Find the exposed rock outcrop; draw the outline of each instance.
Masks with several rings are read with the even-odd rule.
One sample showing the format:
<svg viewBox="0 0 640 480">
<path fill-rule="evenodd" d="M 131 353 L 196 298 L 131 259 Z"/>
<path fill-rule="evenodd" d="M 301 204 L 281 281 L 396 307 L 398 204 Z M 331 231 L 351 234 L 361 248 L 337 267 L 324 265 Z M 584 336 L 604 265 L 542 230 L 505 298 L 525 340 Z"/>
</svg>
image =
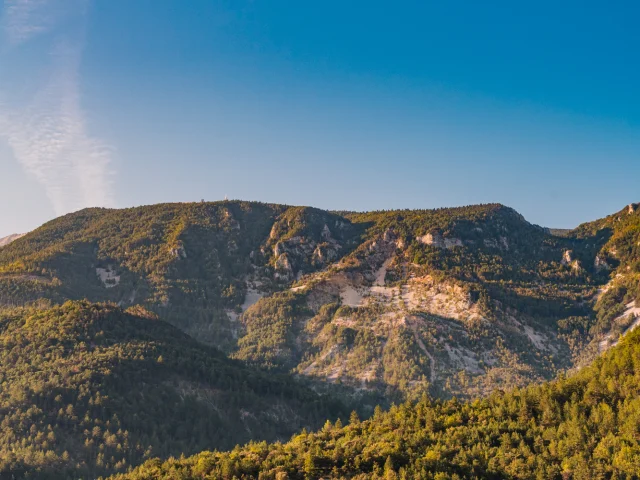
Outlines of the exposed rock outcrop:
<svg viewBox="0 0 640 480">
<path fill-rule="evenodd" d="M 582 271 L 582 266 L 579 260 L 575 258 L 572 250 L 564 250 L 563 256 L 561 260 L 561 264 L 565 266 L 570 266 L 573 271 L 577 273 Z"/>
<path fill-rule="evenodd" d="M 596 255 L 594 262 L 594 268 L 599 272 L 605 270 L 610 270 L 611 268 L 610 266 L 604 257 L 600 255 Z"/>
<path fill-rule="evenodd" d="M 113 266 L 109 265 L 105 268 L 96 268 L 96 275 L 99 277 L 105 288 L 112 288 L 117 286 L 120 282 L 120 275 L 117 274 Z"/>
<path fill-rule="evenodd" d="M 187 258 L 187 254 L 182 244 L 180 244 L 175 247 L 171 248 L 170 253 L 173 257 L 185 259 Z"/>
<path fill-rule="evenodd" d="M 461 239 L 453 237 L 447 238 L 443 237 L 443 235 L 438 232 L 434 232 L 432 233 L 428 233 L 422 237 L 418 237 L 419 242 L 427 245 L 431 245 L 438 248 L 453 248 L 459 246 L 463 246 L 463 243 Z"/>
</svg>

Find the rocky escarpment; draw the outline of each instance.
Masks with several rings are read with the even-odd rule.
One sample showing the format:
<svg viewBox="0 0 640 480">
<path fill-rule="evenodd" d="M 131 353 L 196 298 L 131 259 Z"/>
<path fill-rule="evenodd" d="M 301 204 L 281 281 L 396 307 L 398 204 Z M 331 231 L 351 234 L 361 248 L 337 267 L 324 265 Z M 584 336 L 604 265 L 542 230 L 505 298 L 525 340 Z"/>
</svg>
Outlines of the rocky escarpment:
<svg viewBox="0 0 640 480">
<path fill-rule="evenodd" d="M 610 322 L 624 313 L 637 287 L 638 210 L 633 206 L 593 224 L 559 236 L 525 221 L 517 212 L 501 205 L 484 205 L 447 209 L 353 213 L 245 202 L 220 202 L 158 205 L 124 210 L 88 209 L 56 219 L 0 251 L 0 304 L 13 305 L 45 298 L 55 302 L 78 298 L 112 302 L 125 306 L 141 304 L 200 341 L 214 345 L 244 362 L 299 375 L 314 382 L 315 387 L 340 386 L 361 393 L 373 392 L 395 401 L 427 391 L 438 396 L 467 396 L 547 378 L 573 365 L 573 354 L 593 338 L 592 327 L 596 322 L 605 334 L 621 321 Z M 593 311 L 594 295 L 612 276 L 623 273 L 625 294 L 616 294 L 604 307 L 615 304 L 620 311 L 611 319 Z"/>
<path fill-rule="evenodd" d="M 305 207 L 292 209 L 276 221 L 271 229 L 268 240 L 261 250 L 262 254 L 269 259 L 275 270 L 275 279 L 285 282 L 291 281 L 306 273 L 321 269 L 338 260 L 352 249 L 357 243 L 358 229 L 349 221 L 339 216 L 315 209 Z"/>
<path fill-rule="evenodd" d="M 442 272 L 440 265 L 417 260 L 416 255 L 423 250 L 443 262 L 462 257 L 473 261 L 478 253 L 499 251 L 517 258 L 525 247 L 516 230 L 494 228 L 490 225 L 476 226 L 445 234 L 438 230 L 422 235 L 403 235 L 401 227 L 389 227 L 369 237 L 352 252 L 327 268 L 301 276 L 290 290 L 291 295 L 271 298 L 271 308 L 292 313 L 286 324 L 268 322 L 275 330 L 285 328 L 282 343 L 273 345 L 274 350 L 286 354 L 269 358 L 267 366 L 276 369 L 281 365 L 320 385 L 327 384 L 346 386 L 357 392 L 375 392 L 394 398 L 416 395 L 429 389 L 433 394 L 462 396 L 487 393 L 498 385 L 522 385 L 544 378 L 570 361 L 570 348 L 557 330 L 544 325 L 505 302 L 491 299 L 482 283 Z M 260 315 L 268 299 L 245 318 L 249 331 L 267 323 Z M 248 346 L 247 342 L 259 342 L 259 336 L 246 338 L 238 357 L 260 362 L 254 353 L 259 345 Z M 563 256 L 559 245 L 553 252 L 539 251 L 551 258 Z M 262 336 L 273 336 L 268 330 L 262 330 Z M 465 230 L 474 232 L 472 236 L 464 236 Z M 542 235 L 548 235 L 541 229 L 534 229 Z M 562 263 L 557 260 L 557 268 L 563 269 Z"/>
</svg>

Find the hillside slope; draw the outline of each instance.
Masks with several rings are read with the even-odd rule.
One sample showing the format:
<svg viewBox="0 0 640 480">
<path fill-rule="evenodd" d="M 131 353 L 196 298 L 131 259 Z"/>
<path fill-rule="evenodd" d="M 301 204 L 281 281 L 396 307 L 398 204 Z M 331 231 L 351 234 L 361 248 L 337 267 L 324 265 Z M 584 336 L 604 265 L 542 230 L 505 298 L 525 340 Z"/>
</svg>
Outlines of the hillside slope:
<svg viewBox="0 0 640 480">
<path fill-rule="evenodd" d="M 137 307 L 128 313 L 115 306 L 68 302 L 61 306 L 46 309 L 22 308 L 0 312 L 0 478 L 90 478 L 124 469 L 149 457 L 194 453 L 206 448 L 229 448 L 252 439 L 285 439 L 300 428 L 318 426 L 328 417 L 346 416 L 341 405 L 323 398 L 287 379 L 259 373 L 227 359 L 218 351 L 198 343 L 172 326 Z"/>
<path fill-rule="evenodd" d="M 552 377 L 573 364 L 574 355 L 581 349 L 593 317 L 591 299 L 611 273 L 595 266 L 595 258 L 605 238 L 556 237 L 525 220 L 513 210 L 500 205 L 481 205 L 451 209 L 344 214 L 352 223 L 365 229 L 358 247 L 323 270 L 303 275 L 289 290 L 261 299 L 241 316 L 244 327 L 234 357 L 277 371 L 292 371 L 322 383 L 342 383 L 359 390 L 384 392 L 390 399 L 417 398 L 426 390 L 437 396 L 475 396 Z"/>
<path fill-rule="evenodd" d="M 570 234 L 577 238 L 592 239 L 597 238 L 602 245 L 597 255 L 597 263 L 600 269 L 609 273 L 610 279 L 608 283 L 600 288 L 595 298 L 594 310 L 595 316 L 590 332 L 591 343 L 581 357 L 579 364 L 588 364 L 594 357 L 617 343 L 621 336 L 637 327 L 640 323 L 640 204 L 630 204 L 622 210 L 603 219 L 581 225 Z"/>
<path fill-rule="evenodd" d="M 55 219 L 0 250 L 0 305 L 13 306 L 44 298 L 59 302 L 69 299 L 89 299 L 93 301 L 112 301 L 124 306 L 141 304 L 201 341 L 226 349 L 234 345 L 237 330 L 236 317 L 258 295 L 256 286 L 266 293 L 279 288 L 278 284 L 289 281 L 294 267 L 298 273 L 320 268 L 346 251 L 355 232 L 346 220 L 316 209 L 243 202 L 219 202 L 215 203 L 164 204 L 120 210 L 106 209 L 87 209 Z M 330 224 L 336 233 L 329 243 L 323 239 L 323 228 Z M 278 262 L 273 258 L 274 250 L 279 252 Z"/>
<path fill-rule="evenodd" d="M 615 343 L 617 328 L 621 332 L 630 325 L 617 320 L 629 309 L 635 287 L 633 237 L 639 231 L 635 207 L 559 236 L 529 223 L 513 209 L 497 204 L 443 209 L 356 213 L 246 202 L 225 201 L 213 203 L 165 204 L 121 210 L 88 209 L 56 219 L 0 250 L 0 306 L 21 305 L 44 298 L 59 303 L 71 298 L 115 302 L 125 307 L 140 304 L 203 343 L 214 345 L 238 360 L 276 372 L 292 373 L 314 382 L 317 389 L 336 388 L 353 393 L 382 395 L 389 401 L 419 398 L 425 390 L 436 397 L 471 397 L 553 378 L 559 371 L 588 362 L 599 351 L 601 342 Z M 624 290 L 610 280 L 624 277 Z M 616 241 L 625 260 L 614 256 Z M 620 312 L 608 319 L 613 303 Z"/>
<path fill-rule="evenodd" d="M 575 376 L 509 393 L 498 392 L 485 399 L 466 404 L 456 401 L 432 402 L 425 398 L 415 405 L 407 404 L 392 407 L 386 414 L 379 411 L 369 420 L 363 422 L 353 415 L 347 427 L 329 422 L 319 431 L 297 435 L 285 444 L 252 443 L 227 453 L 207 452 L 185 459 L 151 460 L 131 473 L 114 477 L 118 480 L 142 480 L 177 478 L 186 480 L 203 478 L 272 479 L 352 478 L 357 479 L 547 479 L 551 480 L 632 479 L 640 475 L 640 330 L 631 333 L 617 347 Z"/>
</svg>

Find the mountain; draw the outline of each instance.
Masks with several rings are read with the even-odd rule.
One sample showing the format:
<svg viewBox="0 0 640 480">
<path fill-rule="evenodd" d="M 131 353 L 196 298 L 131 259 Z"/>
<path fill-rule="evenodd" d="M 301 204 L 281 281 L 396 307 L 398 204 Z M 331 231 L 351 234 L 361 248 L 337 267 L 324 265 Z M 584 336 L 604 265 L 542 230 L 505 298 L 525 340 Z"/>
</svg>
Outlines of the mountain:
<svg viewBox="0 0 640 480">
<path fill-rule="evenodd" d="M 531 224 L 511 208 L 496 204 L 429 210 L 342 212 L 250 202 L 228 201 L 211 203 L 165 204 L 125 209 L 87 209 L 55 219 L 0 250 L 0 478 L 91 478 L 129 469 L 152 457 L 165 458 L 256 441 L 229 453 L 205 453 L 183 460 L 150 460 L 131 478 L 176 475 L 218 478 L 298 478 L 305 469 L 308 476 L 414 478 L 588 478 L 597 471 L 601 478 L 633 478 L 637 398 L 634 382 L 640 290 L 640 211 L 635 203 L 606 218 L 559 233 Z M 303 433 L 287 443 L 278 443 L 302 428 L 317 429 L 326 419 L 347 418 L 352 405 L 369 421 L 362 422 L 352 413 L 349 427 L 329 422 L 318 433 Z"/>
<path fill-rule="evenodd" d="M 599 353 L 616 344 L 622 335 L 638 325 L 640 314 L 640 204 L 630 204 L 622 210 L 603 219 L 581 225 L 573 233 L 577 238 L 596 239 L 603 244 L 595 259 L 598 268 L 610 273 L 610 281 L 600 288 L 595 298 L 595 319 L 591 328 L 592 340 L 587 350 L 583 355 L 582 364 L 588 363 Z"/>
<path fill-rule="evenodd" d="M 615 348 L 576 375 L 509 393 L 499 391 L 484 399 L 466 403 L 455 400 L 433 402 L 425 398 L 415 404 L 407 403 L 392 407 L 387 413 L 378 410 L 370 420 L 362 421 L 353 414 L 348 425 L 329 422 L 319 431 L 299 434 L 284 444 L 253 443 L 226 453 L 206 452 L 184 459 L 152 460 L 128 474 L 115 476 L 114 480 L 230 478 L 292 479 L 319 478 L 386 479 L 576 479 L 637 479 L 640 468 L 640 329 L 631 333 Z"/>
<path fill-rule="evenodd" d="M 346 417 L 348 411 L 338 403 L 322 397 L 286 378 L 257 372 L 227 358 L 217 350 L 199 343 L 139 306 L 126 311 L 112 305 L 69 302 L 50 308 L 15 308 L 0 314 L 0 478 L 92 478 L 136 465 L 146 458 L 194 453 L 209 448 L 228 448 L 255 438 L 275 440 L 289 438 L 294 431 L 319 426 L 328 418 Z"/>
<path fill-rule="evenodd" d="M 25 235 L 26 234 L 14 234 L 1 238 L 0 239 L 0 247 L 1 247 L 5 246 L 18 239 Z"/>
<path fill-rule="evenodd" d="M 124 305 L 142 304 L 201 341 L 228 350 L 234 346 L 238 332 L 237 315 L 260 295 L 250 286 L 259 285 L 262 292 L 276 291 L 289 281 L 285 271 L 273 274 L 281 265 L 272 261 L 272 246 L 281 237 L 286 240 L 298 234 L 304 235 L 306 248 L 329 251 L 348 250 L 349 236 L 355 234 L 347 223 L 335 244 L 328 245 L 322 239 L 322 226 L 342 221 L 339 217 L 323 211 L 244 202 L 221 202 L 217 203 L 167 204 L 120 210 L 88 209 L 53 220 L 0 251 L 0 304 L 19 305 L 46 297 L 58 303 L 68 299 L 90 299 L 94 301 L 111 301 Z M 303 258 L 292 257 L 287 261 L 299 271 L 310 271 L 324 266 L 327 262 L 310 256 Z"/>
<path fill-rule="evenodd" d="M 88 209 L 53 220 L 0 251 L 0 305 L 21 305 L 44 298 L 59 303 L 69 299 L 143 306 L 202 342 L 217 347 L 230 356 L 252 366 L 309 380 L 319 392 L 340 389 L 356 397 L 366 394 L 380 395 L 388 402 L 419 398 L 425 390 L 435 397 L 470 397 L 553 378 L 558 372 L 584 363 L 597 351 L 594 324 L 603 325 L 594 307 L 598 293 L 621 268 L 609 248 L 622 224 L 609 219 L 559 236 L 528 222 L 513 209 L 497 204 L 442 209 L 354 213 L 248 202 L 223 201 L 211 203 L 165 204 L 119 210 Z"/>
<path fill-rule="evenodd" d="M 364 231 L 358 247 L 324 269 L 301 276 L 291 289 L 262 299 L 246 311 L 242 318 L 246 330 L 233 357 L 274 370 L 290 371 L 325 382 L 340 382 L 356 389 L 374 389 L 392 399 L 417 398 L 426 390 L 438 396 L 473 396 L 554 376 L 558 371 L 572 365 L 572 348 L 578 345 L 580 336 L 572 326 L 561 327 L 573 318 L 588 323 L 591 310 L 588 300 L 609 277 L 593 266 L 598 244 L 587 239 L 555 237 L 541 227 L 529 224 L 513 210 L 500 205 L 485 205 L 451 209 L 344 214 L 345 218 Z"/>
</svg>

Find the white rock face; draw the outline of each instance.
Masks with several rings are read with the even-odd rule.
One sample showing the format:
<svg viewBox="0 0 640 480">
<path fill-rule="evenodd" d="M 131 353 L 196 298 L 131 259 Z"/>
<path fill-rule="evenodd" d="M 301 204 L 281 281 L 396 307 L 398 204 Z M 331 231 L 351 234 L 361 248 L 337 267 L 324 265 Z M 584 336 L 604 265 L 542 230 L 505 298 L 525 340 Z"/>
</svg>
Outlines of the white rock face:
<svg viewBox="0 0 640 480">
<path fill-rule="evenodd" d="M 604 258 L 599 255 L 595 256 L 594 265 L 596 271 L 608 270 L 611 268 L 610 266 Z"/>
<path fill-rule="evenodd" d="M 563 257 L 561 261 L 561 264 L 566 266 L 567 265 L 571 264 L 573 261 L 572 253 L 574 253 L 570 250 L 565 250 L 563 254 Z"/>
<path fill-rule="evenodd" d="M 440 248 L 444 248 L 444 241 L 441 235 L 437 233 L 433 234 L 434 233 L 428 233 L 423 236 L 418 238 L 419 242 L 427 245 L 431 245 Z"/>
<path fill-rule="evenodd" d="M 444 240 L 445 248 L 449 249 L 457 246 L 461 246 L 463 245 L 462 241 L 458 238 L 445 238 Z"/>
<path fill-rule="evenodd" d="M 493 248 L 498 248 L 498 244 L 496 240 L 492 238 L 486 238 L 484 239 L 483 240 L 483 244 L 486 246 L 484 247 Z"/>
<path fill-rule="evenodd" d="M 562 257 L 561 264 L 565 266 L 570 266 L 574 272 L 580 272 L 582 269 L 582 267 L 579 260 L 575 259 L 573 256 L 573 250 L 565 250 Z"/>
<path fill-rule="evenodd" d="M 171 249 L 170 254 L 171 252 L 171 255 L 177 258 L 187 258 L 187 254 L 185 250 L 183 244 L 182 246 L 181 244 L 176 247 Z"/>
<path fill-rule="evenodd" d="M 321 233 L 321 237 L 326 241 L 332 240 L 331 239 L 331 232 L 328 226 L 325 224 Z"/>
<path fill-rule="evenodd" d="M 117 275 L 115 271 L 111 265 L 106 268 L 96 268 L 96 273 L 102 282 L 105 288 L 112 288 L 116 286 L 120 283 L 120 275 Z"/>
<path fill-rule="evenodd" d="M 421 243 L 434 246 L 438 248 L 452 248 L 463 245 L 461 239 L 453 237 L 449 238 L 444 238 L 441 234 L 437 233 L 427 233 L 427 234 L 417 239 Z"/>
</svg>

